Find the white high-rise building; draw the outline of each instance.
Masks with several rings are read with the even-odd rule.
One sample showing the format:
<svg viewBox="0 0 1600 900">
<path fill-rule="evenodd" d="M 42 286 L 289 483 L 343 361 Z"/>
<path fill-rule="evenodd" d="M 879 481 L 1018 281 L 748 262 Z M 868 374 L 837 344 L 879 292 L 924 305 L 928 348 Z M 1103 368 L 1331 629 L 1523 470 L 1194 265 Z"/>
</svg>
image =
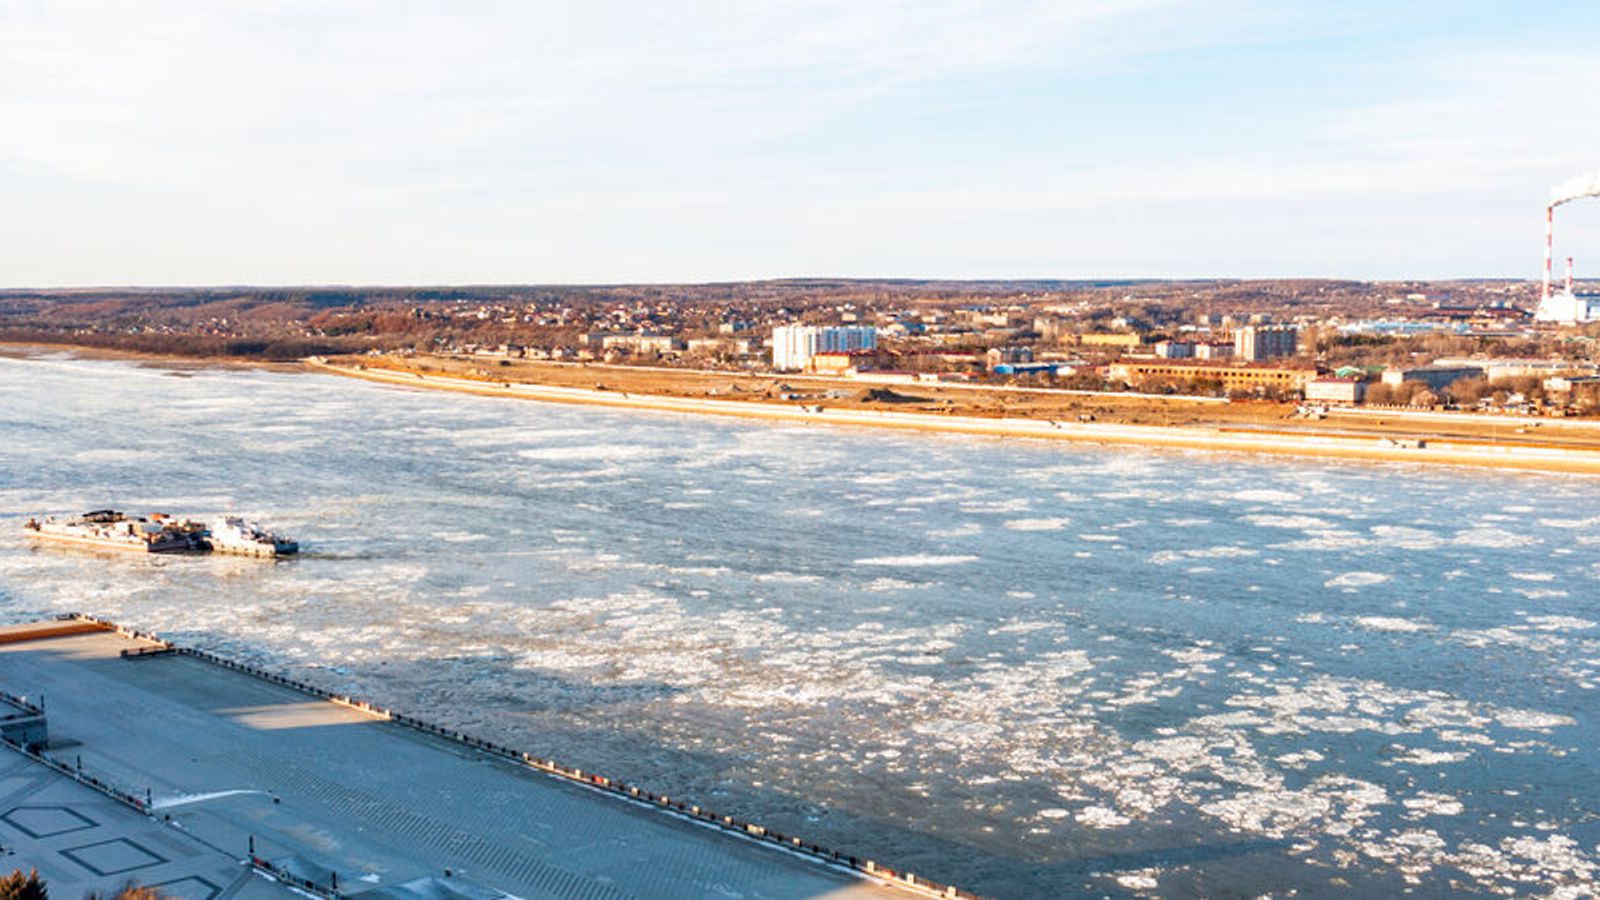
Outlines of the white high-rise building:
<svg viewBox="0 0 1600 900">
<path fill-rule="evenodd" d="M 772 337 L 773 368 L 783 371 L 800 371 L 805 369 L 814 355 L 825 352 L 844 352 L 875 349 L 877 345 L 876 328 L 872 326 L 848 327 L 828 327 L 792 325 L 774 327 Z"/>
<path fill-rule="evenodd" d="M 1259 361 L 1282 356 L 1293 356 L 1297 351 L 1298 327 L 1291 325 L 1253 325 L 1236 329 L 1233 334 L 1236 356 L 1253 361 Z"/>
</svg>

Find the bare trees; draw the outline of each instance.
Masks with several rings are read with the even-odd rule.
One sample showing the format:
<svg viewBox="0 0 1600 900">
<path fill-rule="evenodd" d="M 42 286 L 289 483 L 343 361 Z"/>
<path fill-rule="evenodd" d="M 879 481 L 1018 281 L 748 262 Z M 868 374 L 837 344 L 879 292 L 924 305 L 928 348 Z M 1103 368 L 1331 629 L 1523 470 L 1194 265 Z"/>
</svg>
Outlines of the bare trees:
<svg viewBox="0 0 1600 900">
<path fill-rule="evenodd" d="M 11 874 L 0 879 L 0 900 L 48 900 L 48 892 L 46 887 L 35 869 L 25 876 L 19 868 Z"/>
</svg>

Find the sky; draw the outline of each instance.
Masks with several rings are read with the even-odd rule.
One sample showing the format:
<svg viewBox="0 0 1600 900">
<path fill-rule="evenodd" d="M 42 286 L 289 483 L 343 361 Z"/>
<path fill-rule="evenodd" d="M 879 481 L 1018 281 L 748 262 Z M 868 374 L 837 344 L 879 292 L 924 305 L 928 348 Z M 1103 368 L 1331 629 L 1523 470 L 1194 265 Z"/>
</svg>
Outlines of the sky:
<svg viewBox="0 0 1600 900">
<path fill-rule="evenodd" d="M 0 0 L 0 287 L 144 285 L 460 284 L 690 282 L 804 276 L 971 278 L 1318 277 L 1358 278 L 1537 277 L 1541 261 L 1543 207 L 1551 185 L 1600 167 L 1600 8 L 1589 2 L 1198 0 L 797 0 L 418 2 L 411 0 Z M 1600 198 L 1560 208 L 1556 252 L 1600 274 Z"/>
</svg>

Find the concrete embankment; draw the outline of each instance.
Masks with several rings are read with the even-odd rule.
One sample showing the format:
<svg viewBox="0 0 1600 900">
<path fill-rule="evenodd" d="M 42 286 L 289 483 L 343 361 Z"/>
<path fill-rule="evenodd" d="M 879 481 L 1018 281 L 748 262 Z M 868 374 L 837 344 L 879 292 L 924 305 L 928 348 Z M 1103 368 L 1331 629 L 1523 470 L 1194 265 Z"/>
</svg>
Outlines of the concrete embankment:
<svg viewBox="0 0 1600 900">
<path fill-rule="evenodd" d="M 420 896 L 417 886 L 444 879 L 421 893 L 488 899 L 500 896 L 613 897 L 636 896 L 695 898 L 728 894 L 781 898 L 881 896 L 885 888 L 920 896 L 970 897 L 956 889 L 603 775 L 528 754 L 236 661 L 81 615 L 35 627 L 32 638 L 0 643 L 0 685 L 25 713 L 49 716 L 49 743 L 43 747 L 8 741 L 9 748 L 131 810 L 158 815 L 183 833 L 300 889 L 326 898 Z M 50 698 L 35 707 L 19 695 Z"/>
<path fill-rule="evenodd" d="M 1461 439 L 1405 440 L 1374 435 L 1271 432 L 1198 427 L 1138 425 L 1012 418 L 985 418 L 927 413 L 829 408 L 757 401 L 736 401 L 626 393 L 615 391 L 489 381 L 312 363 L 314 369 L 372 381 L 411 387 L 555 402 L 803 423 L 869 427 L 1183 449 L 1389 462 L 1424 463 L 1578 473 L 1600 474 L 1600 451 L 1527 442 L 1501 443 Z"/>
</svg>

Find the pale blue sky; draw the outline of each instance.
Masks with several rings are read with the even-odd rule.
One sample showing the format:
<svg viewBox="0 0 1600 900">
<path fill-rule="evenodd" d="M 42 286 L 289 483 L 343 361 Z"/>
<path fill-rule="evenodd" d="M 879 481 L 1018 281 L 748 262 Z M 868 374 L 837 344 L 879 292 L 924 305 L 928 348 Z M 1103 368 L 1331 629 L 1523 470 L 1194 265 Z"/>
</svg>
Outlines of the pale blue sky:
<svg viewBox="0 0 1600 900">
<path fill-rule="evenodd" d="M 813 275 L 938 277 L 1537 276 L 1543 200 L 1550 185 L 1600 165 L 1600 9 L 1591 2 L 1349 2 L 1110 0 L 1024 2 L 824 0 L 540 3 L 536 2 L 0 0 L 0 286 L 684 281 Z M 1558 251 L 1600 274 L 1600 199 L 1562 208 Z"/>
</svg>

